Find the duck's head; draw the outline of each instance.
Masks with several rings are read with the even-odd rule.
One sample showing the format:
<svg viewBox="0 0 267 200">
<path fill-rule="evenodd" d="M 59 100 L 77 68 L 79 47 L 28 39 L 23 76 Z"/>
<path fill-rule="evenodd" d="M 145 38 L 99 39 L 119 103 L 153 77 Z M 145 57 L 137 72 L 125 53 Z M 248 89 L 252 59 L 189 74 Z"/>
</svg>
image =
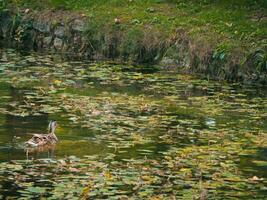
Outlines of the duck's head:
<svg viewBox="0 0 267 200">
<path fill-rule="evenodd" d="M 53 120 L 51 121 L 50 122 L 48 127 L 49 133 L 54 133 L 57 125 L 57 122 Z"/>
</svg>

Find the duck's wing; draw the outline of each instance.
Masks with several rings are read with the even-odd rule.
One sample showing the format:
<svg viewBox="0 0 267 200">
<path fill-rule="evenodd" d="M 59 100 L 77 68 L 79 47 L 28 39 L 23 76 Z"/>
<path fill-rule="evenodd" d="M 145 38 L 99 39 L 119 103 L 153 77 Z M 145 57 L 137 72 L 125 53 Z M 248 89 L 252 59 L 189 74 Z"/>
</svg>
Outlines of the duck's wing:
<svg viewBox="0 0 267 200">
<path fill-rule="evenodd" d="M 31 146 L 39 146 L 44 144 L 47 143 L 48 139 L 48 135 L 46 134 L 34 134 L 31 139 L 26 142 L 26 144 L 30 145 Z"/>
<path fill-rule="evenodd" d="M 46 134 L 33 134 L 33 138 L 43 138 L 45 135 Z"/>
<path fill-rule="evenodd" d="M 49 134 L 34 134 L 32 138 L 34 140 L 45 140 L 49 139 Z"/>
<path fill-rule="evenodd" d="M 38 144 L 32 140 L 30 140 L 24 143 L 28 146 L 35 147 L 39 146 L 38 145 Z"/>
</svg>

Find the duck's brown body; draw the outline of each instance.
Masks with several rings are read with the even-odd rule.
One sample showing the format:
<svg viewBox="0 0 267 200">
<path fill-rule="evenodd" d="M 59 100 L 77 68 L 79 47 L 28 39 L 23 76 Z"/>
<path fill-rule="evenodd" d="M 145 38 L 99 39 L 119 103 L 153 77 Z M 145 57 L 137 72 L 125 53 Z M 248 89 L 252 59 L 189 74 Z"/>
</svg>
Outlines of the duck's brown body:
<svg viewBox="0 0 267 200">
<path fill-rule="evenodd" d="M 35 134 L 31 139 L 26 142 L 29 146 L 40 146 L 53 144 L 57 143 L 57 139 L 54 138 L 53 135 L 49 134 Z"/>
<path fill-rule="evenodd" d="M 45 145 L 49 145 L 54 144 L 58 142 L 58 139 L 56 135 L 55 134 L 56 122 L 54 121 L 50 121 L 48 129 L 49 129 L 49 133 L 47 134 L 34 134 L 32 138 L 26 142 L 26 144 L 27 146 L 36 147 Z"/>
</svg>

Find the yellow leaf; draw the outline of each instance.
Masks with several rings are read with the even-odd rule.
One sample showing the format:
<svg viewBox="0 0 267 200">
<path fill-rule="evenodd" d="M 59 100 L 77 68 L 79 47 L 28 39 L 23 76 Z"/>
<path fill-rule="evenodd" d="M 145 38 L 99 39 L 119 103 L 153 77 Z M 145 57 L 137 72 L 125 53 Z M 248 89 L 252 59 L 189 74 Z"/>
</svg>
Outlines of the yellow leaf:
<svg viewBox="0 0 267 200">
<path fill-rule="evenodd" d="M 107 179 L 111 179 L 112 177 L 111 173 L 109 171 L 105 171 L 104 173 L 104 177 Z"/>
<path fill-rule="evenodd" d="M 54 83 L 57 85 L 61 84 L 63 82 L 59 80 L 54 80 Z"/>
</svg>

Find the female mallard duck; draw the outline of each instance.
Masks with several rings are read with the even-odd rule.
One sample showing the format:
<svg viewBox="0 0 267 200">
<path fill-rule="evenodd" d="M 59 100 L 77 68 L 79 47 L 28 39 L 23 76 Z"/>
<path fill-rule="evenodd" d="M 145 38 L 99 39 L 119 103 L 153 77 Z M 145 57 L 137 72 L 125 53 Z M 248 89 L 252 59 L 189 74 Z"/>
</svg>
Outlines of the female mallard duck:
<svg viewBox="0 0 267 200">
<path fill-rule="evenodd" d="M 56 121 L 50 121 L 48 128 L 49 132 L 48 134 L 34 134 L 32 138 L 26 142 L 27 147 L 28 146 L 35 147 L 46 145 L 49 145 L 54 144 L 58 142 L 58 139 L 56 135 L 55 134 L 55 130 L 57 125 Z"/>
</svg>

